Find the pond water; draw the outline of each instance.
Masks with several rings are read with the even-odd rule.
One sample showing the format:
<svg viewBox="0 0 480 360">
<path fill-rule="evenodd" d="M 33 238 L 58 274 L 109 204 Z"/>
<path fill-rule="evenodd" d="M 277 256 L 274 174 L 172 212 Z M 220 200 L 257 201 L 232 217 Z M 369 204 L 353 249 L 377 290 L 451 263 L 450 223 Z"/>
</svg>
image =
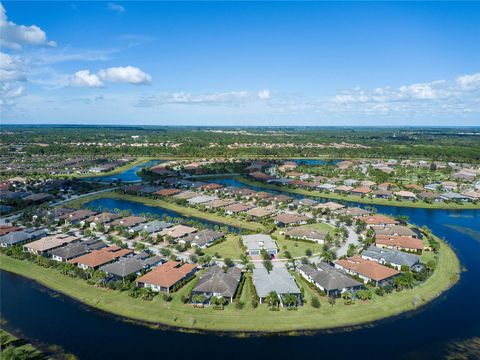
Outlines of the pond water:
<svg viewBox="0 0 480 360">
<path fill-rule="evenodd" d="M 465 271 L 456 285 L 440 297 L 420 310 L 379 322 L 371 326 L 345 331 L 322 332 L 294 337 L 284 336 L 253 337 L 249 338 L 219 337 L 214 334 L 192 334 L 176 332 L 171 330 L 156 330 L 132 323 L 122 321 L 115 317 L 86 307 L 65 297 L 56 295 L 31 281 L 9 273 L 1 272 L 1 317 L 8 321 L 7 329 L 19 329 L 25 338 L 32 341 L 61 345 L 66 351 L 74 353 L 81 359 L 161 358 L 167 354 L 183 358 L 244 359 L 257 358 L 282 359 L 322 357 L 340 359 L 362 358 L 379 359 L 442 359 L 453 342 L 467 340 L 480 336 L 480 210 L 459 210 L 419 209 L 382 206 L 374 206 L 379 212 L 409 216 L 410 221 L 420 226 L 425 225 L 450 243 L 458 255 Z M 101 205 L 122 208 L 122 204 L 105 202 Z M 137 212 L 153 212 L 151 208 L 147 210 L 138 205 Z M 224 179 L 229 185 L 233 184 L 231 179 Z M 132 203 L 127 207 L 132 210 Z"/>
<path fill-rule="evenodd" d="M 138 182 L 142 180 L 137 174 L 137 172 L 144 168 L 147 168 L 161 163 L 164 161 L 156 160 L 152 160 L 147 162 L 134 166 L 118 174 L 112 175 L 93 177 L 83 179 L 86 181 L 110 182 L 116 181 L 129 182 Z"/>
</svg>

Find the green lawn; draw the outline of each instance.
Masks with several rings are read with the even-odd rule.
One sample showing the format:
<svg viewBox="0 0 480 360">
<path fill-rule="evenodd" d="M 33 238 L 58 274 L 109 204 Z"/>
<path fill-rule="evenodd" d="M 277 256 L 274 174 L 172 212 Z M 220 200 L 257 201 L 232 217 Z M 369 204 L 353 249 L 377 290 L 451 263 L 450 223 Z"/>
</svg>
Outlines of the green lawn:
<svg viewBox="0 0 480 360">
<path fill-rule="evenodd" d="M 17 337 L 3 329 L 0 329 L 0 336 L 2 340 L 2 351 L 10 347 L 14 348 L 16 352 L 12 359 L 16 356 L 20 359 L 22 355 L 19 353 L 27 354 L 28 352 L 29 357 L 27 358 L 44 359 L 48 358 L 40 351 L 36 349 L 36 348 L 26 341 Z M 0 351 L 0 358 L 3 357 Z"/>
<path fill-rule="evenodd" d="M 280 257 L 285 259 L 285 251 L 288 251 L 292 257 L 302 257 L 306 255 L 306 250 L 309 249 L 315 254 L 317 253 L 321 253 L 323 249 L 322 245 L 312 242 L 303 241 L 292 239 L 288 239 L 283 235 L 279 234 L 285 230 L 281 229 L 274 232 L 273 235 L 276 239 L 277 244 L 280 250 Z M 324 223 L 317 223 L 313 224 L 305 225 L 307 227 L 318 230 L 324 230 L 330 232 L 334 232 L 334 227 L 328 224 Z"/>
<path fill-rule="evenodd" d="M 480 204 L 467 203 L 463 204 L 449 203 L 439 202 L 430 204 L 422 201 L 412 202 L 414 201 L 402 201 L 383 199 L 363 197 L 351 195 L 343 195 L 330 192 L 326 193 L 318 191 L 299 188 L 290 188 L 286 186 L 267 184 L 242 177 L 233 177 L 237 180 L 247 185 L 268 189 L 307 196 L 324 198 L 369 204 L 373 204 L 404 207 L 419 208 L 453 209 L 480 209 Z"/>
<path fill-rule="evenodd" d="M 327 304 L 326 298 L 321 298 L 321 309 L 316 309 L 307 304 L 296 311 L 281 310 L 277 312 L 269 311 L 265 305 L 260 305 L 255 311 L 247 306 L 241 310 L 229 305 L 222 311 L 211 308 L 198 309 L 180 302 L 179 299 L 183 291 L 187 292 L 192 283 L 174 295 L 173 301 L 167 303 L 159 296 L 150 302 L 132 298 L 125 293 L 97 288 L 89 285 L 84 281 L 63 276 L 55 270 L 42 268 L 30 262 L 17 260 L 0 254 L 0 269 L 13 272 L 33 279 L 44 285 L 74 298 L 88 305 L 129 318 L 155 323 L 160 323 L 173 326 L 206 330 L 264 331 L 269 332 L 314 329 L 322 329 L 363 323 L 395 315 L 415 308 L 435 298 L 457 281 L 460 269 L 460 264 L 453 250 L 445 243 L 441 242 L 438 265 L 433 275 L 424 283 L 412 289 L 394 293 L 381 297 L 376 296 L 369 302 L 357 302 L 353 305 L 346 306 L 340 301 L 333 307 Z M 246 292 L 242 297 L 245 301 L 248 297 Z M 412 302 L 415 298 L 418 300 L 416 305 Z"/>
<path fill-rule="evenodd" d="M 259 230 L 261 231 L 265 229 L 263 225 L 255 222 L 242 220 L 226 216 L 221 216 L 216 214 L 208 213 L 192 207 L 183 206 L 162 200 L 114 192 L 106 192 L 79 199 L 77 199 L 62 205 L 62 206 L 66 206 L 80 208 L 84 204 L 93 200 L 103 198 L 119 199 L 124 200 L 142 203 L 149 206 L 159 207 L 177 212 L 180 216 L 191 217 L 208 220 L 214 222 L 234 227 L 238 227 L 249 230 L 255 231 Z"/>
<path fill-rule="evenodd" d="M 245 253 L 240 246 L 239 241 L 239 236 L 227 235 L 227 240 L 221 243 L 207 248 L 203 251 L 208 255 L 212 256 L 216 253 L 220 254 L 222 258 L 240 259 L 241 255 Z"/>
</svg>

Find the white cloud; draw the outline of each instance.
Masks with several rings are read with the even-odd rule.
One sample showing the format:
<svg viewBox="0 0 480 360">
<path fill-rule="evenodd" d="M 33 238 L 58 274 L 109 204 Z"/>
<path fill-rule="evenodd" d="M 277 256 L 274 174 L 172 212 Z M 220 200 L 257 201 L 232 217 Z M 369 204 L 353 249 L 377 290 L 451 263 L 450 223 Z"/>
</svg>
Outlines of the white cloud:
<svg viewBox="0 0 480 360">
<path fill-rule="evenodd" d="M 130 66 L 124 67 L 112 67 L 107 69 L 103 69 L 99 71 L 98 76 L 103 80 L 109 82 L 118 82 L 134 84 L 134 85 L 149 84 L 153 78 L 150 75 L 145 73 L 138 68 Z"/>
<path fill-rule="evenodd" d="M 187 92 L 162 93 L 154 95 L 141 97 L 137 105 L 140 107 L 149 107 L 167 105 L 176 105 L 219 106 L 228 106 L 235 107 L 251 103 L 259 102 L 259 100 L 265 100 L 270 99 L 270 92 L 267 90 L 262 90 L 256 93 L 242 90 L 240 91 L 218 92 L 211 93 L 195 94 Z"/>
<path fill-rule="evenodd" d="M 479 89 L 480 87 L 480 73 L 474 73 L 476 74 L 465 75 L 457 77 L 456 81 L 462 89 L 467 90 L 472 90 Z"/>
<path fill-rule="evenodd" d="M 4 6 L 0 2 L 0 45 L 4 47 L 16 50 L 21 50 L 25 45 L 40 46 L 56 46 L 56 43 L 47 39 L 46 33 L 42 29 L 35 25 L 28 26 L 22 25 L 18 25 L 8 20 Z"/>
<path fill-rule="evenodd" d="M 113 67 L 105 69 L 101 69 L 98 73 L 92 73 L 88 70 L 81 70 L 76 72 L 71 78 L 69 83 L 71 86 L 94 87 L 102 87 L 106 83 L 127 83 L 135 85 L 149 84 L 153 78 L 150 75 L 145 73 L 136 67 L 128 66 L 124 67 Z"/>
<path fill-rule="evenodd" d="M 101 87 L 104 85 L 103 84 L 98 75 L 94 74 L 91 74 L 89 70 L 80 70 L 75 73 L 72 78 L 70 83 L 72 86 L 95 87 Z"/>
<path fill-rule="evenodd" d="M 26 70 L 24 69 L 24 65 L 22 59 L 18 56 L 14 56 L 4 53 L 0 52 L 0 82 L 13 81 L 26 81 Z"/>
<path fill-rule="evenodd" d="M 107 7 L 109 10 L 116 11 L 118 13 L 124 13 L 126 11 L 125 7 L 119 4 L 111 2 L 110 1 L 107 5 Z"/>
<path fill-rule="evenodd" d="M 267 100 L 270 99 L 270 91 L 267 89 L 263 89 L 258 92 L 258 97 L 263 100 Z"/>
</svg>

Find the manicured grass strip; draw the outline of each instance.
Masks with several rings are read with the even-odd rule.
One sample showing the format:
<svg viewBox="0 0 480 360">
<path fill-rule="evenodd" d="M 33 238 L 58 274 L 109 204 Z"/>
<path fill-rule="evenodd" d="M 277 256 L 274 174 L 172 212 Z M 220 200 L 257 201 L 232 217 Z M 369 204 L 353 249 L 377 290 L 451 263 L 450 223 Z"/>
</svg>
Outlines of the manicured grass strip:
<svg viewBox="0 0 480 360">
<path fill-rule="evenodd" d="M 21 261 L 0 254 L 0 269 L 13 272 L 30 278 L 50 288 L 63 293 L 93 307 L 129 318 L 181 327 L 205 330 L 240 331 L 257 331 L 272 332 L 330 328 L 364 323 L 396 315 L 415 308 L 437 297 L 458 280 L 460 264 L 453 250 L 446 243 L 441 242 L 438 265 L 433 275 L 424 283 L 412 289 L 390 294 L 380 297 L 375 295 L 372 300 L 365 302 L 358 301 L 352 305 L 345 305 L 339 300 L 335 306 L 328 305 L 325 298 L 321 298 L 321 307 L 316 309 L 308 305 L 301 307 L 296 311 L 281 310 L 277 312 L 269 311 L 266 305 L 260 305 L 255 311 L 247 305 L 242 311 L 230 305 L 221 311 L 209 307 L 202 309 L 194 308 L 190 305 L 183 304 L 176 298 L 181 296 L 182 290 L 175 294 L 172 302 L 165 302 L 159 295 L 150 302 L 132 298 L 125 293 L 97 288 L 89 285 L 83 280 L 67 277 L 52 269 L 46 269 L 27 261 Z M 247 296 L 242 294 L 242 299 L 247 300 Z M 183 289 L 186 293 L 188 288 Z"/>
<path fill-rule="evenodd" d="M 209 255 L 212 256 L 217 253 L 223 258 L 238 259 L 245 253 L 240 246 L 239 241 L 239 236 L 233 236 L 229 235 L 226 240 L 216 245 L 214 245 L 205 249 L 204 252 Z"/>
<path fill-rule="evenodd" d="M 244 177 L 234 177 L 234 179 L 247 185 L 289 193 L 304 195 L 305 196 L 316 197 L 353 202 L 368 204 L 416 208 L 448 209 L 480 209 L 480 204 L 466 203 L 464 204 L 448 203 L 441 202 L 432 204 L 420 201 L 416 202 L 372 198 L 337 194 L 332 192 L 326 193 L 318 191 L 298 188 L 291 188 L 284 186 L 269 184 L 248 179 Z"/>
</svg>

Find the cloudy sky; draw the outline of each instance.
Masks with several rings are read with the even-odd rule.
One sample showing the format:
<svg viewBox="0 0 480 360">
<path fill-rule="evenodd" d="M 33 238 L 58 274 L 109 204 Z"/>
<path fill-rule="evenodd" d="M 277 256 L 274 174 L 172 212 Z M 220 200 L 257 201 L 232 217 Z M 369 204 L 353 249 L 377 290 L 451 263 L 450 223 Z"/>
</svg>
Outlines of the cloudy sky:
<svg viewBox="0 0 480 360">
<path fill-rule="evenodd" d="M 56 2 L 6 2 L 0 6 L 0 100 L 2 123 L 206 125 L 480 125 L 480 3 L 409 3 L 271 3 L 252 3 Z"/>
</svg>

